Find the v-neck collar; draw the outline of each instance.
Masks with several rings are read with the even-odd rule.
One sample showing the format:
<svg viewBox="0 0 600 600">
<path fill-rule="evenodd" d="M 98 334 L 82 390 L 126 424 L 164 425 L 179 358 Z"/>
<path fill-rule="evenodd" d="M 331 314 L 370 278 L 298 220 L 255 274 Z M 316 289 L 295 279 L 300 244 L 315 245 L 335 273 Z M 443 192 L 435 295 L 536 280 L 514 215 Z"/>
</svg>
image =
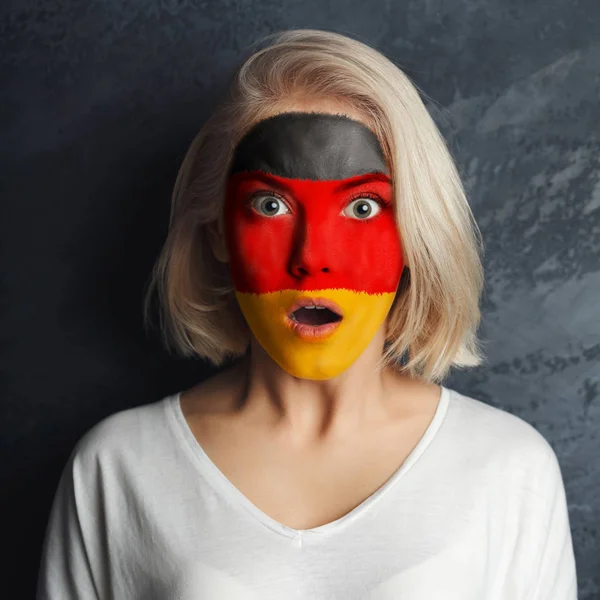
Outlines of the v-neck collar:
<svg viewBox="0 0 600 600">
<path fill-rule="evenodd" d="M 328 534 L 338 531 L 369 511 L 375 503 L 382 499 L 415 464 L 435 437 L 446 415 L 449 403 L 451 389 L 441 386 L 441 393 L 435 413 L 429 425 L 416 445 L 401 465 L 385 483 L 351 511 L 334 521 L 312 528 L 302 530 L 290 527 L 274 519 L 257 507 L 230 481 L 205 452 L 190 428 L 183 413 L 180 402 L 181 392 L 166 397 L 163 401 L 169 423 L 175 429 L 176 437 L 182 437 L 193 458 L 194 464 L 213 486 L 218 491 L 231 503 L 243 509 L 263 525 L 279 534 L 292 539 L 300 539 L 307 534 Z"/>
</svg>

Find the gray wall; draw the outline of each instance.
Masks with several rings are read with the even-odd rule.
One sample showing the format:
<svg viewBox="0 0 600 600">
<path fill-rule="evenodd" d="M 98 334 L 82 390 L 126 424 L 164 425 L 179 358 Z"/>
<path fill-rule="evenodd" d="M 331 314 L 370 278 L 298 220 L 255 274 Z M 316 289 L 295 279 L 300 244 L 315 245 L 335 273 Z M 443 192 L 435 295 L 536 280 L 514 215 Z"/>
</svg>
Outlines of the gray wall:
<svg viewBox="0 0 600 600">
<path fill-rule="evenodd" d="M 427 103 L 458 159 L 486 245 L 485 265 L 487 280 L 481 336 L 486 341 L 487 365 L 450 376 L 446 385 L 518 415 L 534 425 L 552 443 L 561 464 L 568 500 L 582 599 L 600 598 L 600 397 L 600 153 L 600 3 L 596 0 L 426 0 L 418 1 L 312 0 L 189 0 L 76 2 L 72 0 L 4 2 L 0 8 L 0 116 L 1 138 L 0 299 L 2 426 L 4 526 L 12 552 L 4 589 L 19 589 L 18 598 L 32 596 L 45 524 L 59 474 L 76 440 L 99 419 L 120 409 L 154 401 L 207 375 L 205 364 L 169 357 L 155 339 L 144 336 L 140 314 L 143 287 L 166 231 L 170 190 L 185 150 L 245 47 L 263 34 L 291 27 L 316 27 L 352 34 L 383 51 L 401 66 L 432 100 Z"/>
</svg>

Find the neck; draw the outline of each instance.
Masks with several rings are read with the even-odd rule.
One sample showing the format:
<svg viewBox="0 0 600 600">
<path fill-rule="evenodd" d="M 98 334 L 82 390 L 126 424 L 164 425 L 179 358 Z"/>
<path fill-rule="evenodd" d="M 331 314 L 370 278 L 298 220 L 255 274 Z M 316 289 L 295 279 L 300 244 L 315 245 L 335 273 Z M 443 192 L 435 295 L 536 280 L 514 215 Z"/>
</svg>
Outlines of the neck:
<svg viewBox="0 0 600 600">
<path fill-rule="evenodd" d="M 335 440 L 348 439 L 390 419 L 390 392 L 392 385 L 402 377 L 392 369 L 378 370 L 376 366 L 383 351 L 384 337 L 380 331 L 353 365 L 337 377 L 323 381 L 301 379 L 291 376 L 274 362 L 256 341 L 252 342 L 250 355 L 247 361 L 247 382 L 243 395 L 241 410 L 257 426 L 263 427 L 297 448 Z"/>
</svg>

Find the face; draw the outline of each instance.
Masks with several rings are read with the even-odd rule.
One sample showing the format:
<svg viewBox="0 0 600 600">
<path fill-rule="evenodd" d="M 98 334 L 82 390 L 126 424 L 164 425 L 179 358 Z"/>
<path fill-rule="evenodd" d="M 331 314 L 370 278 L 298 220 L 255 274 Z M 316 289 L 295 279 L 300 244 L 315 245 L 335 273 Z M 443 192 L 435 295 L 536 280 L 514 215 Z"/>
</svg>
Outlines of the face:
<svg viewBox="0 0 600 600">
<path fill-rule="evenodd" d="M 225 233 L 231 275 L 239 304 L 253 334 L 272 359 L 291 375 L 301 378 L 320 380 L 332 378 L 343 372 L 360 356 L 384 322 L 394 299 L 404 264 L 394 213 L 392 184 L 377 137 L 363 124 L 346 116 L 318 113 L 288 112 L 265 119 L 253 127 L 236 148 L 227 185 L 224 213 Z"/>
</svg>

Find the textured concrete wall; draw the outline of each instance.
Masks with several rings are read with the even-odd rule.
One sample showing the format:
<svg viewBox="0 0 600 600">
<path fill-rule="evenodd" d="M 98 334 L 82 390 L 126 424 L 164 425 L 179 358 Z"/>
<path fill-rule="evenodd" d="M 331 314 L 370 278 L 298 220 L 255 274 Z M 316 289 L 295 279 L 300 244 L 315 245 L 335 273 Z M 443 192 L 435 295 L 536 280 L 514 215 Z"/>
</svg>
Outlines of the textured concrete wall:
<svg viewBox="0 0 600 600">
<path fill-rule="evenodd" d="M 582 599 L 600 598 L 600 395 L 600 138 L 600 5 L 597 0 L 428 0 L 424 1 L 292 0 L 189 0 L 76 2 L 72 0 L 5 1 L 0 8 L 1 246 L 2 299 L 0 312 L 3 415 L 3 499 L 11 503 L 7 530 L 15 563 L 4 586 L 19 585 L 19 597 L 31 597 L 43 531 L 59 473 L 78 436 L 105 415 L 125 407 L 145 403 L 193 383 L 206 371 L 196 364 L 171 358 L 141 331 L 140 306 L 143 285 L 165 234 L 169 195 L 183 152 L 204 118 L 214 96 L 248 44 L 263 34 L 290 27 L 318 27 L 355 35 L 392 57 L 433 100 L 428 104 L 459 161 L 485 242 L 486 292 L 481 336 L 486 341 L 487 365 L 451 376 L 446 385 L 517 414 L 537 427 L 553 445 L 561 463 L 567 491 Z"/>
</svg>

